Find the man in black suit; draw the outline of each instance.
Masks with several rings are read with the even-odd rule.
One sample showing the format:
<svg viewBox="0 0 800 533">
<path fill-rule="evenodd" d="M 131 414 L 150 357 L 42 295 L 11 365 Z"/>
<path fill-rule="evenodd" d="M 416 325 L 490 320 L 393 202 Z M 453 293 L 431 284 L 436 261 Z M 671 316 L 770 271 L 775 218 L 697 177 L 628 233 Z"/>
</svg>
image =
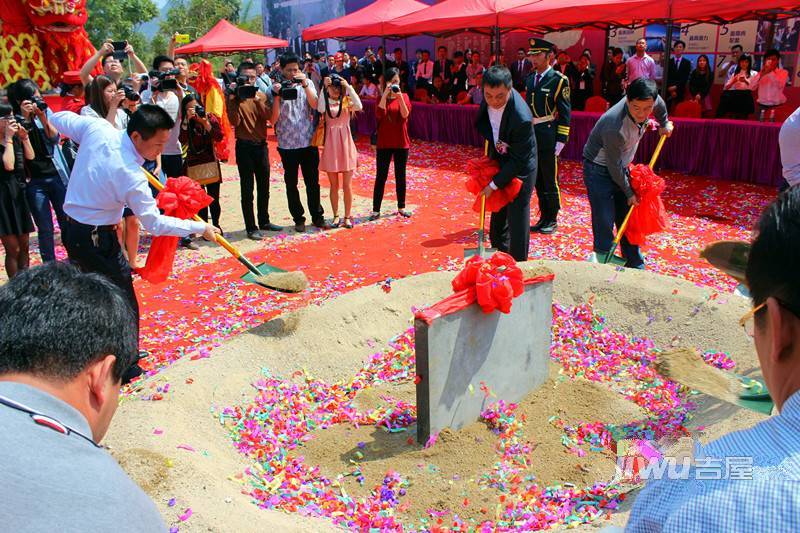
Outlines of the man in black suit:
<svg viewBox="0 0 800 533">
<path fill-rule="evenodd" d="M 296 32 L 295 36 L 292 41 L 292 46 L 294 53 L 301 57 L 303 57 L 306 51 L 304 46 L 304 42 L 302 38 L 302 32 L 303 30 L 301 22 L 297 22 L 296 27 Z"/>
<path fill-rule="evenodd" d="M 435 78 L 441 78 L 443 81 L 443 86 L 448 86 L 451 84 L 452 76 L 452 66 L 453 64 L 451 60 L 447 59 L 447 48 L 444 46 L 440 46 L 437 50 L 437 59 L 434 65 L 433 76 Z"/>
<path fill-rule="evenodd" d="M 526 53 L 523 48 L 519 48 L 517 54 L 517 58 L 510 67 L 514 89 L 520 92 L 525 90 L 526 81 L 532 69 L 532 65 L 526 58 Z"/>
<path fill-rule="evenodd" d="M 465 58 L 464 53 L 460 50 L 455 52 L 454 57 L 454 61 L 452 69 L 452 78 L 450 88 L 450 93 L 455 101 L 461 93 L 467 92 L 467 78 Z"/>
<path fill-rule="evenodd" d="M 491 216 L 490 235 L 492 246 L 501 251 L 507 252 L 518 261 L 526 261 L 528 257 L 530 233 L 530 200 L 537 173 L 537 151 L 531 111 L 519 93 L 513 88 L 511 72 L 504 66 L 493 66 L 484 72 L 482 83 L 484 98 L 479 110 L 476 126 L 480 134 L 487 140 L 489 157 L 499 162 L 500 170 L 482 193 L 488 198 L 495 191 L 506 186 L 516 177 L 522 180 L 522 187 L 516 199 Z"/>
<path fill-rule="evenodd" d="M 667 100 L 668 106 L 678 103 L 684 99 L 685 91 L 689 78 L 691 74 L 692 66 L 690 61 L 682 56 L 685 49 L 685 43 L 679 40 L 674 43 L 670 60 L 667 72 L 667 84 L 668 96 Z"/>
<path fill-rule="evenodd" d="M 400 85 L 403 92 L 407 92 L 409 77 L 409 64 L 403 58 L 403 52 L 401 48 L 395 48 L 393 54 L 394 59 L 387 62 L 387 68 L 398 68 L 400 75 Z"/>
</svg>

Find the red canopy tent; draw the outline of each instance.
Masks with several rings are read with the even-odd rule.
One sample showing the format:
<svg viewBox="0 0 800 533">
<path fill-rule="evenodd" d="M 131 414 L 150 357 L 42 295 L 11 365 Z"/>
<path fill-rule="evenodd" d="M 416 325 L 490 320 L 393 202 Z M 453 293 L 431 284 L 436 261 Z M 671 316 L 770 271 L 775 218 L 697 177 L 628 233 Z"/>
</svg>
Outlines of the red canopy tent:
<svg viewBox="0 0 800 533">
<path fill-rule="evenodd" d="M 428 8 L 428 4 L 423 3 L 416 0 L 379 0 L 361 9 L 347 15 L 312 26 L 303 31 L 303 40 L 310 41 L 328 38 L 348 38 L 374 36 L 381 36 L 385 37 L 392 34 L 387 29 L 387 23 L 400 17 Z"/>
<path fill-rule="evenodd" d="M 223 53 L 288 47 L 287 41 L 264 36 L 245 31 L 235 26 L 222 18 L 208 33 L 189 44 L 176 49 L 175 54 L 192 55 L 206 53 Z"/>
<path fill-rule="evenodd" d="M 428 8 L 394 20 L 387 25 L 389 33 L 400 35 L 423 33 L 436 35 L 464 31 L 485 31 L 502 26 L 499 22 L 499 18 L 502 13 L 510 9 L 532 3 L 532 0 L 445 0 Z"/>
</svg>

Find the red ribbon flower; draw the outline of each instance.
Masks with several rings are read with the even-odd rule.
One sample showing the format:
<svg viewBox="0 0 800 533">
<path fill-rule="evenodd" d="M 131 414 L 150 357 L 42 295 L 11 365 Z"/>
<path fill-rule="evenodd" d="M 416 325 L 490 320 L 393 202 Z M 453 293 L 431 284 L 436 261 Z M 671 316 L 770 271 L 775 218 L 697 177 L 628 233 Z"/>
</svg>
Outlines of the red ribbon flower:
<svg viewBox="0 0 800 533">
<path fill-rule="evenodd" d="M 502 252 L 496 252 L 487 260 L 479 256 L 474 256 L 467 260 L 464 269 L 452 280 L 452 287 L 455 292 L 466 290 L 471 291 L 471 299 L 477 302 L 483 312 L 488 314 L 496 310 L 506 314 L 510 312 L 513 299 L 523 293 L 523 273 L 511 256 Z"/>
<path fill-rule="evenodd" d="M 498 162 L 487 157 L 470 160 L 467 164 L 467 170 L 468 178 L 465 184 L 468 191 L 477 196 L 472 207 L 475 212 L 480 212 L 480 193 L 492 181 L 494 177 L 499 171 L 499 166 Z M 496 212 L 515 199 L 521 189 L 522 183 L 520 179 L 515 177 L 508 185 L 492 193 L 486 200 L 486 210 L 490 212 Z"/>
<path fill-rule="evenodd" d="M 625 236 L 630 243 L 637 245 L 644 245 L 648 235 L 665 231 L 668 227 L 668 216 L 660 195 L 665 190 L 665 180 L 659 176 L 647 165 L 641 164 L 630 166 L 630 184 L 640 203 L 633 210 L 626 230 Z"/>
<path fill-rule="evenodd" d="M 157 206 L 167 215 L 182 219 L 192 218 L 201 209 L 208 206 L 213 200 L 202 188 L 198 183 L 187 177 L 183 176 L 178 178 L 169 178 L 165 187 L 158 195 L 156 199 Z M 164 282 L 168 277 L 171 271 L 179 238 L 172 236 L 155 236 L 152 241 L 145 266 L 137 271 L 140 276 L 150 282 L 155 284 Z"/>
</svg>

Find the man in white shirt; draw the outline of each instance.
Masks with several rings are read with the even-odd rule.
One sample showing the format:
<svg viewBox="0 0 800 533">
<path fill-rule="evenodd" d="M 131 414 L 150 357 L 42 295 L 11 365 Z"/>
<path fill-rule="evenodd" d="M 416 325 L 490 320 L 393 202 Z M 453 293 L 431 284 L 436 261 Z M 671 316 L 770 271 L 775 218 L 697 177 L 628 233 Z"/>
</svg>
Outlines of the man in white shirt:
<svg viewBox="0 0 800 533">
<path fill-rule="evenodd" d="M 652 57 L 646 54 L 647 46 L 647 42 L 645 38 L 640 38 L 636 43 L 636 51 L 635 55 L 630 57 L 626 64 L 627 76 L 627 83 L 630 84 L 636 79 L 643 77 L 649 79 L 656 80 L 655 62 Z"/>
<path fill-rule="evenodd" d="M 426 88 L 430 85 L 433 78 L 434 63 L 430 59 L 430 52 L 427 50 L 422 50 L 422 58 L 417 67 L 416 72 L 416 88 Z"/>
<path fill-rule="evenodd" d="M 759 117 L 761 121 L 768 120 L 774 122 L 776 108 L 784 104 L 787 99 L 784 93 L 785 88 L 789 78 L 789 74 L 787 70 L 780 68 L 780 54 L 777 50 L 773 49 L 766 52 L 763 62 L 763 65 L 753 86 L 757 91 L 757 101 L 759 105 L 760 111 Z"/>
<path fill-rule="evenodd" d="M 512 86 L 511 72 L 503 66 L 493 66 L 484 72 L 482 82 L 484 101 L 479 108 L 476 127 L 488 144 L 488 156 L 498 162 L 499 170 L 481 194 L 488 198 L 497 190 L 508 186 L 515 177 L 523 182 L 516 199 L 491 215 L 490 236 L 492 246 L 511 255 L 516 261 L 526 261 L 528 257 L 530 237 L 530 200 L 537 174 L 537 147 L 534 133 L 532 112 L 521 96 Z"/>
<path fill-rule="evenodd" d="M 134 292 L 130 267 L 121 250 L 115 231 L 126 205 L 133 211 L 147 231 L 154 235 L 186 236 L 192 233 L 199 233 L 213 241 L 218 230 L 209 224 L 160 215 L 141 166 L 147 160 L 156 160 L 166 144 L 174 123 L 165 110 L 153 105 L 143 105 L 131 117 L 126 131 L 119 131 L 106 121 L 77 115 L 70 112 L 60 112 L 53 115 L 51 123 L 60 133 L 81 145 L 72 171 L 64 205 L 66 231 L 62 231 L 62 239 L 71 261 L 85 271 L 102 274 L 122 289 L 138 318 L 138 303 Z"/>
<path fill-rule="evenodd" d="M 723 81 L 728 81 L 734 73 L 738 65 L 739 58 L 743 53 L 743 46 L 736 44 L 731 47 L 731 58 L 721 63 L 719 69 L 720 75 L 724 78 Z"/>
</svg>

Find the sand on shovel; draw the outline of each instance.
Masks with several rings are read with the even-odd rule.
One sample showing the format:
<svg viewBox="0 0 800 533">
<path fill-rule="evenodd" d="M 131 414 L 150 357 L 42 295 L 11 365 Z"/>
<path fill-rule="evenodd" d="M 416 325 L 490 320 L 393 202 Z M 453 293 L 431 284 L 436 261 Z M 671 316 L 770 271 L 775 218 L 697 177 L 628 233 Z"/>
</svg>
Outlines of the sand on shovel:
<svg viewBox="0 0 800 533">
<path fill-rule="evenodd" d="M 266 287 L 284 292 L 293 293 L 303 292 L 308 286 L 308 280 L 303 271 L 293 271 L 291 272 L 275 272 L 255 278 L 257 283 Z"/>
<path fill-rule="evenodd" d="M 727 402 L 735 404 L 738 400 L 739 382 L 735 377 L 707 364 L 696 350 L 682 347 L 658 352 L 656 358 L 656 368 L 660 374 L 683 385 Z"/>
</svg>

